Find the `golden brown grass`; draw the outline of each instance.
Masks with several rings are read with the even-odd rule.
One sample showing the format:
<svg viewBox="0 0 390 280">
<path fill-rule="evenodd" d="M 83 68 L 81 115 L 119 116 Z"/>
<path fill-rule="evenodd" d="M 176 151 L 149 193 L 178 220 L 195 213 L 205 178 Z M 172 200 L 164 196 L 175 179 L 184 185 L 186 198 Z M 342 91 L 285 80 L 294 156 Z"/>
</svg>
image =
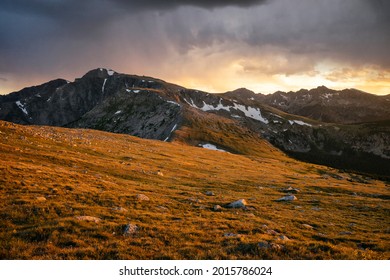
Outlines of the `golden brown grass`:
<svg viewBox="0 0 390 280">
<path fill-rule="evenodd" d="M 183 144 L 186 133 L 200 136 L 202 128 L 192 129 L 184 125 L 177 133 L 178 142 L 170 143 L 140 139 L 134 137 L 89 130 L 77 130 L 48 127 L 20 126 L 0 121 L 0 259 L 388 259 L 390 255 L 389 186 L 384 182 L 340 172 L 330 168 L 303 163 L 291 159 L 263 142 L 242 140 L 237 132 L 230 141 L 235 142 L 241 155 L 212 151 Z M 215 204 L 222 205 L 243 198 L 249 202 L 248 210 L 224 208 L 221 213 L 211 210 Z M 289 186 L 300 189 L 298 200 L 291 202 L 275 202 L 285 194 L 280 191 Z M 139 229 L 135 235 L 123 236 L 124 228 L 129 223 L 137 225 Z M 196 140 L 218 143 L 218 127 L 210 132 L 210 138 Z M 278 248 L 262 249 L 257 245 L 265 240 L 282 246 Z M 100 218 L 98 222 L 79 219 L 80 215 Z M 149 197 L 149 201 L 138 201 L 136 194 L 143 194 Z M 290 241 L 277 240 L 279 235 L 286 235 Z M 248 150 L 239 150 L 245 141 Z M 215 196 L 204 195 L 206 191 L 213 191 Z M 249 156 L 251 149 L 256 152 Z"/>
</svg>

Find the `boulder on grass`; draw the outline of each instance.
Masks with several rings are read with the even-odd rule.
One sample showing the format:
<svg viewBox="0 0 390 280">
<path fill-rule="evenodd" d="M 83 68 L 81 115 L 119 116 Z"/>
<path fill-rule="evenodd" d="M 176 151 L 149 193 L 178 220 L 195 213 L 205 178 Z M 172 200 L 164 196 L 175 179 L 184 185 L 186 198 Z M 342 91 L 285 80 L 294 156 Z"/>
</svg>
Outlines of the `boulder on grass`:
<svg viewBox="0 0 390 280">
<path fill-rule="evenodd" d="M 226 206 L 228 208 L 246 208 L 247 204 L 246 200 L 245 199 L 241 199 L 236 201 L 235 201 L 231 203 Z"/>
</svg>

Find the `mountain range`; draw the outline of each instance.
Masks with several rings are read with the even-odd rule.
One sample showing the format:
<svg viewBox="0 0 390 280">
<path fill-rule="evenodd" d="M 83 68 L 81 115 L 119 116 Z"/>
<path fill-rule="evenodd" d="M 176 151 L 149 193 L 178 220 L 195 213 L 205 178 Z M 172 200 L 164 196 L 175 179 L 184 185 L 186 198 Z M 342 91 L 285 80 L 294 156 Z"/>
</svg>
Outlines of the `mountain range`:
<svg viewBox="0 0 390 280">
<path fill-rule="evenodd" d="M 73 82 L 62 79 L 53 80 L 38 86 L 29 87 L 0 97 L 0 119 L 24 125 L 44 125 L 74 128 L 88 128 L 171 142 L 179 142 L 194 146 L 211 147 L 237 154 L 276 157 L 281 151 L 298 159 L 343 169 L 348 169 L 387 177 L 390 169 L 390 96 L 378 96 L 353 89 L 333 90 L 323 86 L 309 90 L 300 90 L 296 92 L 278 92 L 268 95 L 257 94 L 244 88 L 229 92 L 217 94 L 186 88 L 151 77 L 121 74 L 109 69 L 98 68 L 90 71 Z"/>
</svg>

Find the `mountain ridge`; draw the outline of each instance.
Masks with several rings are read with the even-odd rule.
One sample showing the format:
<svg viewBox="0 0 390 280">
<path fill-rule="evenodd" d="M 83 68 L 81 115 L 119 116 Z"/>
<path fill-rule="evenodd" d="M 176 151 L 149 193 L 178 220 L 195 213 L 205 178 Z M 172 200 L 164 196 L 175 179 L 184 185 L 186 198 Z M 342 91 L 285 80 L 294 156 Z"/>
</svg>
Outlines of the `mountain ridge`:
<svg viewBox="0 0 390 280">
<path fill-rule="evenodd" d="M 202 91 L 186 88 L 151 77 L 121 74 L 109 69 L 97 68 L 72 82 L 57 80 L 13 93 L 0 100 L 0 119 L 21 124 L 50 125 L 77 128 L 89 128 L 119 133 L 123 133 L 150 139 L 165 141 L 179 141 L 196 146 L 210 144 L 239 153 L 258 153 L 254 143 L 258 142 L 263 154 L 267 156 L 268 142 L 288 154 L 307 161 L 343 168 L 349 168 L 366 172 L 385 175 L 389 166 L 390 152 L 390 135 L 389 124 L 377 122 L 348 124 L 343 122 L 331 123 L 301 114 L 292 114 L 285 108 L 279 108 L 270 102 L 275 96 L 265 97 L 243 88 L 221 94 L 213 94 Z M 315 91 L 321 96 L 329 93 L 327 88 L 319 86 Z M 296 96 L 313 95 L 313 91 L 306 90 L 297 92 Z M 354 95 L 354 90 L 342 92 Z M 276 93 L 285 101 L 283 93 Z M 337 91 L 332 91 L 336 96 L 341 94 Z M 252 143 L 245 147 L 245 142 Z"/>
</svg>

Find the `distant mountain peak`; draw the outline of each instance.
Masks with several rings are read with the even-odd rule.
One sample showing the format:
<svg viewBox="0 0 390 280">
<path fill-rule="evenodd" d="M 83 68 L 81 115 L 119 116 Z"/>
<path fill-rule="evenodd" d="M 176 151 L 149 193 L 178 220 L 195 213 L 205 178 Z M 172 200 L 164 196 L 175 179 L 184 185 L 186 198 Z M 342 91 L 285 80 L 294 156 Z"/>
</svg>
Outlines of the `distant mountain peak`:
<svg viewBox="0 0 390 280">
<path fill-rule="evenodd" d="M 320 90 L 333 90 L 331 89 L 330 89 L 327 87 L 323 85 L 319 86 L 315 89 Z"/>
<path fill-rule="evenodd" d="M 338 92 L 337 90 L 331 89 L 323 85 L 321 86 L 319 86 L 315 88 L 309 90 L 308 92 L 314 93 L 317 94 L 317 93 L 320 94 L 325 94 L 323 93 L 329 94 Z"/>
<path fill-rule="evenodd" d="M 118 73 L 111 69 L 105 68 L 98 68 L 91 70 L 85 74 L 82 78 L 107 78 L 115 74 L 119 74 Z"/>
<path fill-rule="evenodd" d="M 254 94 L 254 92 L 246 88 L 242 87 L 243 88 L 239 88 L 237 89 L 232 91 L 232 92 L 242 94 L 246 94 L 244 93 L 249 94 Z"/>
<path fill-rule="evenodd" d="M 231 91 L 227 92 L 223 94 L 224 96 L 229 98 L 244 99 L 254 98 L 254 97 L 258 95 L 254 92 L 248 89 L 244 88 L 238 88 L 238 89 Z"/>
</svg>

